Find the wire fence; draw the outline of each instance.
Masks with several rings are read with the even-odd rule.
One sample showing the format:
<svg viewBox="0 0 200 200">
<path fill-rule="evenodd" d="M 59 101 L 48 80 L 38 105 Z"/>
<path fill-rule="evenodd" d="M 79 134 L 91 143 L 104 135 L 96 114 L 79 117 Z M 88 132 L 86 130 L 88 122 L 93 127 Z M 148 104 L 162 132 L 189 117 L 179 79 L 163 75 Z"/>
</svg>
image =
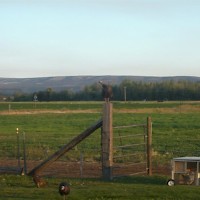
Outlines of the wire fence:
<svg viewBox="0 0 200 200">
<path fill-rule="evenodd" d="M 76 131 L 69 131 L 69 133 L 61 132 L 48 132 L 38 131 L 29 133 L 28 131 L 19 130 L 18 136 L 15 129 L 12 134 L 1 133 L 0 138 L 0 172 L 6 172 L 15 173 L 16 171 L 20 173 L 21 168 L 24 168 L 24 160 L 26 156 L 26 167 L 28 172 L 34 167 L 50 156 L 74 138 L 76 134 L 70 134 L 70 132 L 74 133 Z M 50 176 L 86 177 L 101 177 L 102 173 L 101 152 L 101 130 L 99 129 L 72 149 L 51 165 L 47 169 L 43 171 L 44 174 Z M 126 174 L 134 174 L 146 171 L 146 135 L 145 137 L 146 130 L 145 126 L 140 126 L 132 125 L 128 126 L 113 127 L 114 142 L 114 148 L 113 152 L 114 160 L 114 164 L 113 168 L 114 176 Z M 180 139 L 184 147 L 183 149 L 180 144 L 180 140 L 177 139 L 177 136 L 173 138 L 171 142 L 165 142 L 166 136 L 158 133 L 153 134 L 153 168 L 156 169 L 162 165 L 168 166 L 170 172 L 170 163 L 172 158 L 186 156 L 200 156 L 199 144 L 198 140 L 191 137 L 186 136 Z M 159 142 L 161 137 L 163 141 L 158 144 L 158 140 Z"/>
<path fill-rule="evenodd" d="M 36 166 L 56 152 L 75 137 L 74 134 L 69 134 L 65 137 L 57 137 L 53 134 L 44 133 L 46 132 L 30 134 L 18 129 L 14 135 L 4 138 L 5 142 L 0 149 L 0 168 L 1 172 L 5 171 L 10 173 L 17 172 L 28 173 Z M 42 175 L 51 176 L 83 177 L 102 177 L 101 138 L 101 130 L 99 129 L 72 149 L 41 172 Z M 122 126 L 114 127 L 113 131 L 114 133 L 113 144 L 114 142 L 113 157 L 114 164 L 113 169 L 113 176 L 125 175 L 129 175 L 146 172 L 146 125 L 131 125 L 129 126 Z M 46 136 L 45 140 L 42 139 L 44 135 Z"/>
<path fill-rule="evenodd" d="M 8 138 L 6 138 L 6 142 L 0 148 L 0 172 L 5 172 L 9 173 L 21 172 L 22 168 L 27 173 L 44 160 L 53 154 L 74 138 L 74 135 L 68 135 L 68 137 L 62 139 L 62 144 L 59 137 L 48 137 L 48 140 L 42 141 L 40 135 L 48 135 L 48 133 L 35 133 L 34 135 L 30 135 L 27 133 L 18 131 L 19 133 Z M 95 132 L 57 160 L 41 173 L 44 175 L 55 176 L 82 177 L 101 177 L 101 141 L 100 130 L 95 131 Z"/>
</svg>

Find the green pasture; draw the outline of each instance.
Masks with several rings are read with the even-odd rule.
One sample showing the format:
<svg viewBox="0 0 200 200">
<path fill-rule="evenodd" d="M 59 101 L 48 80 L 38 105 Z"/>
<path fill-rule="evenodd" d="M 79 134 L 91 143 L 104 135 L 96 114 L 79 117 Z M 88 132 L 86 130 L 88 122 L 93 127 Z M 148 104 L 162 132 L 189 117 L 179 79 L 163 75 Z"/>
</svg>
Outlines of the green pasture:
<svg viewBox="0 0 200 200">
<path fill-rule="evenodd" d="M 199 155 L 199 147 L 200 115 L 198 111 L 192 112 L 189 111 L 200 107 L 200 102 L 173 102 L 165 102 L 161 103 L 157 102 L 113 102 L 113 108 L 117 111 L 113 113 L 113 126 L 120 126 L 132 124 L 145 124 L 148 116 L 151 116 L 153 124 L 153 150 L 156 152 L 157 156 L 164 153 L 167 158 L 170 156 L 193 155 Z M 102 102 L 45 102 L 47 103 L 36 102 L 41 109 L 55 110 L 69 109 L 74 110 L 78 109 L 81 110 L 88 109 L 95 112 L 83 113 L 57 113 L 19 114 L 8 114 L 0 115 L 1 122 L 0 137 L 1 138 L 0 142 L 1 148 L 6 148 L 6 146 L 16 148 L 16 128 L 19 128 L 19 133 L 26 133 L 26 141 L 29 148 L 48 148 L 52 153 L 54 151 L 93 124 L 101 118 Z M 92 141 L 78 145 L 85 147 L 84 148 L 92 146 L 93 139 L 98 142 L 95 146 L 99 146 L 100 129 L 86 140 Z M 12 103 L 13 110 L 20 112 L 21 109 L 29 110 L 33 109 L 32 103 Z M 9 103 L 0 103 L 1 110 L 7 107 Z M 165 113 L 165 110 L 160 113 L 159 108 L 164 109 L 166 108 L 174 111 Z M 121 112 L 125 109 L 133 111 L 131 113 Z M 180 110 L 180 106 L 184 105 L 188 108 L 185 112 L 182 106 Z M 148 108 L 152 108 L 151 112 L 143 112 Z M 137 110 L 142 110 L 142 112 L 138 114 Z"/>
<path fill-rule="evenodd" d="M 44 110 L 48 109 L 53 110 L 74 110 L 83 109 L 81 110 L 88 109 L 101 109 L 102 107 L 102 102 L 89 102 L 91 103 L 85 102 L 22 102 L 24 103 L 18 102 L 3 102 L 1 103 L 0 104 L 0 111 L 4 111 L 23 110 Z"/>
<path fill-rule="evenodd" d="M 22 102 L 24 103 L 18 102 L 0 102 L 0 111 L 25 110 L 43 110 L 47 109 L 54 110 L 60 109 L 58 110 L 75 110 L 82 109 L 80 110 L 91 109 L 98 109 L 100 112 L 102 108 L 102 102 L 100 101 L 92 101 L 88 103 L 87 101 L 75 101 L 71 102 Z M 181 105 L 185 105 L 196 106 L 200 108 L 200 103 L 197 101 L 190 101 L 192 102 L 186 101 L 188 102 L 182 101 L 177 101 L 155 102 L 137 101 L 133 102 L 131 101 L 123 102 L 115 101 L 117 102 L 113 102 L 113 104 L 114 108 L 119 109 L 138 109 L 153 108 L 157 109 L 158 108 L 171 108 L 171 109 L 175 108 L 179 112 Z"/>
<path fill-rule="evenodd" d="M 19 128 L 21 138 L 25 133 L 28 157 L 33 159 L 44 159 L 46 150 L 48 150 L 48 154 L 50 155 L 61 147 L 101 118 L 102 102 L 36 102 L 35 106 L 33 102 L 27 103 L 15 103 L 4 102 L 0 104 L 0 159 L 16 157 L 16 128 Z M 49 187 L 36 189 L 30 177 L 7 175 L 1 175 L 0 180 L 1 190 L 0 195 L 0 199 L 62 199 L 57 190 L 59 182 L 65 180 L 70 182 L 71 186 L 71 193 L 68 199 L 161 199 L 198 199 L 200 194 L 199 187 L 193 186 L 180 186 L 170 187 L 166 186 L 166 182 L 169 177 L 160 175 L 153 175 L 152 177 L 140 176 L 125 178 L 117 178 L 110 182 L 105 182 L 98 179 L 63 179 L 48 177 Z M 148 116 L 152 117 L 153 137 L 153 163 L 154 167 L 168 164 L 173 157 L 184 156 L 200 156 L 200 148 L 199 144 L 200 136 L 200 110 L 199 112 L 200 102 L 113 102 L 114 113 L 113 114 L 113 126 L 120 126 L 134 124 L 145 124 Z M 98 152 L 100 145 L 100 130 L 97 130 L 88 138 L 77 146 L 78 150 L 84 151 L 88 149 L 88 157 L 93 152 Z M 25 111 L 37 110 L 63 110 L 61 111 L 70 110 L 90 110 L 95 112 L 88 112 L 44 113 L 37 113 L 33 114 L 21 113 L 14 114 L 10 111 Z M 81 155 L 75 155 L 77 151 L 71 151 L 72 156 L 77 158 Z M 100 159 L 96 153 L 95 159 Z M 124 112 L 127 110 L 133 112 Z M 67 158 L 70 159 L 70 154 Z M 135 131 L 142 131 L 138 129 Z"/>
</svg>

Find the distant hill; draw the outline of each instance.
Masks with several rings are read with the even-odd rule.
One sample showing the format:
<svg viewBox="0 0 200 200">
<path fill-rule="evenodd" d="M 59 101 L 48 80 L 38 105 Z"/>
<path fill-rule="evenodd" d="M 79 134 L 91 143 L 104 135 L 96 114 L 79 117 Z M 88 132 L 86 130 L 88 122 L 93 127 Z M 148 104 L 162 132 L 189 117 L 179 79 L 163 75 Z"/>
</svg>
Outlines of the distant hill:
<svg viewBox="0 0 200 200">
<path fill-rule="evenodd" d="M 15 92 L 34 93 L 32 92 L 43 91 L 47 89 L 47 88 L 51 88 L 55 91 L 67 90 L 78 91 L 82 89 L 87 85 L 92 85 L 90 84 L 98 83 L 100 80 L 106 83 L 108 83 L 112 85 L 116 85 L 120 84 L 123 80 L 140 81 L 145 82 L 160 82 L 168 80 L 186 80 L 196 82 L 196 81 L 200 81 L 200 77 L 188 76 L 181 76 L 165 77 L 143 76 L 54 76 L 56 77 L 24 78 L 0 78 L 0 94 L 14 94 Z"/>
</svg>

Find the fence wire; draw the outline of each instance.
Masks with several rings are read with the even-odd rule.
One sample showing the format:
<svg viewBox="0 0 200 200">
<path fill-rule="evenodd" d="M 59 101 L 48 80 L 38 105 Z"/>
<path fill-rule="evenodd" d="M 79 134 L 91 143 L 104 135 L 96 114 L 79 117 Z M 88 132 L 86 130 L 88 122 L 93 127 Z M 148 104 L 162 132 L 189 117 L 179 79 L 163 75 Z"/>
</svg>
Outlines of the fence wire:
<svg viewBox="0 0 200 200">
<path fill-rule="evenodd" d="M 146 150 L 147 152 L 146 129 L 146 125 L 142 124 L 138 125 L 133 125 L 121 126 L 113 127 L 114 129 L 114 135 L 113 142 L 114 148 L 113 159 L 114 163 L 113 170 L 113 176 L 125 176 L 137 174 L 144 174 L 146 173 L 147 163 L 147 157 Z"/>
<path fill-rule="evenodd" d="M 49 137 L 48 133 L 39 133 L 31 134 L 20 131 L 18 135 L 14 134 L 8 137 L 1 136 L 0 157 L 0 172 L 4 172 L 11 173 L 19 172 L 21 168 L 25 169 L 27 173 L 33 169 L 36 166 L 60 149 L 64 145 L 71 141 L 75 136 L 73 135 L 67 135 L 61 138 L 52 134 Z M 100 130 L 96 130 L 95 132 L 57 160 L 43 171 L 41 172 L 43 175 L 54 176 L 82 177 L 100 177 L 102 169 L 101 162 L 101 147 Z M 43 141 L 41 135 L 47 135 L 48 137 Z"/>
</svg>

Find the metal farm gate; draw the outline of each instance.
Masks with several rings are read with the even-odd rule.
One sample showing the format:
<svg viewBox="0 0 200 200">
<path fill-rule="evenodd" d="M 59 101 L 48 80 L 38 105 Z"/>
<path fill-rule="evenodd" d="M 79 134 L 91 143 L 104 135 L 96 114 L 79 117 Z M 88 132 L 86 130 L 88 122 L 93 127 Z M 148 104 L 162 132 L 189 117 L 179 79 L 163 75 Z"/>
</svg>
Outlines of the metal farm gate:
<svg viewBox="0 0 200 200">
<path fill-rule="evenodd" d="M 147 174 L 151 175 L 151 123 L 151 119 L 147 118 L 147 124 L 132 125 L 122 126 L 113 127 L 113 166 L 112 175 L 113 177 L 122 176 L 129 176 L 139 174 Z"/>
</svg>

